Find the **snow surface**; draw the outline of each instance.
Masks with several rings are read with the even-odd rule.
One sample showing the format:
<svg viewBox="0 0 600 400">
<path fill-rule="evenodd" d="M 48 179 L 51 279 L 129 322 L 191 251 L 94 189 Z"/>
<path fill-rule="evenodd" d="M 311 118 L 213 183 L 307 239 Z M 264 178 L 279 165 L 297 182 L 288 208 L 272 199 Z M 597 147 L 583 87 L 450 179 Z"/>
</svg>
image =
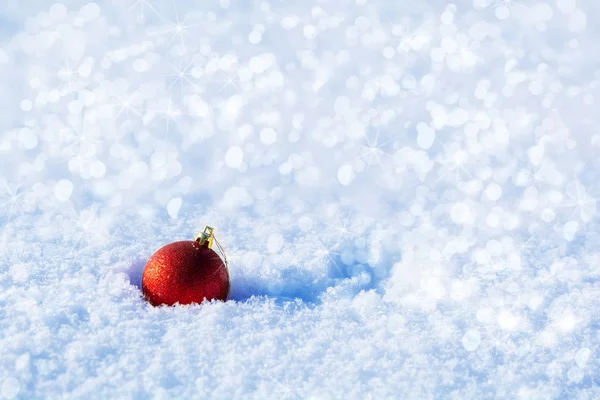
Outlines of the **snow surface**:
<svg viewBox="0 0 600 400">
<path fill-rule="evenodd" d="M 600 165 L 599 62 L 600 4 L 597 0 L 516 1 L 512 0 L 432 1 L 273 1 L 101 0 L 96 3 L 2 0 L 0 10 L 0 398 L 147 399 L 378 399 L 399 398 L 422 399 L 596 399 L 600 398 L 600 244 L 596 203 Z M 230 302 L 154 309 L 140 297 L 140 277 L 147 258 L 163 244 L 194 237 L 206 225 L 213 226 L 228 255 L 233 284 Z"/>
</svg>

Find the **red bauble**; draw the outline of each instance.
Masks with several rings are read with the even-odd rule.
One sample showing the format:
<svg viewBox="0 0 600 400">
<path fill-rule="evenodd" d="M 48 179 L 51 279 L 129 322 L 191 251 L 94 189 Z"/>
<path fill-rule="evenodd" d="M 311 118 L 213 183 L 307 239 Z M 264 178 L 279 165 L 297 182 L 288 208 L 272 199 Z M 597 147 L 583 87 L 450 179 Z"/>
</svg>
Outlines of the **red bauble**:
<svg viewBox="0 0 600 400">
<path fill-rule="evenodd" d="M 226 301 L 230 288 L 230 282 L 227 267 L 218 254 L 205 243 L 201 245 L 199 241 L 179 241 L 166 245 L 155 252 L 146 264 L 142 277 L 142 291 L 147 300 L 155 306 L 162 305 L 201 303 L 204 299 L 211 300 L 216 299 Z"/>
</svg>

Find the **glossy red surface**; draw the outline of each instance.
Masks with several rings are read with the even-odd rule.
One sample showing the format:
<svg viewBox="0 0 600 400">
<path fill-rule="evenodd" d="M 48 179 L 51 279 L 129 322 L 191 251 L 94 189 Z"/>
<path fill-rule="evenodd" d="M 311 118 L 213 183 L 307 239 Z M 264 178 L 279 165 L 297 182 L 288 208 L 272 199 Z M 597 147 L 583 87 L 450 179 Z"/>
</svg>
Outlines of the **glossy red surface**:
<svg viewBox="0 0 600 400">
<path fill-rule="evenodd" d="M 142 277 L 142 291 L 147 300 L 155 306 L 163 304 L 170 305 L 177 303 L 184 304 L 201 303 L 205 298 L 209 300 L 216 299 L 226 301 L 230 288 L 230 281 L 226 265 L 216 252 L 206 247 L 200 246 L 198 242 L 192 241 L 180 241 L 166 245 L 155 252 L 146 264 Z"/>
</svg>

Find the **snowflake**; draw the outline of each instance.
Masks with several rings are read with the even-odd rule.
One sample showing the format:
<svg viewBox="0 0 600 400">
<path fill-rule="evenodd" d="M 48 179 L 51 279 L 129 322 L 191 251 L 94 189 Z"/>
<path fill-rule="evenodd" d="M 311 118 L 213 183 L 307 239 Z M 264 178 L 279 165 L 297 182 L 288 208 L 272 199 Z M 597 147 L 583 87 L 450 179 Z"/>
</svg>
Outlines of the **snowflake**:
<svg viewBox="0 0 600 400">
<path fill-rule="evenodd" d="M 595 198 L 590 195 L 590 190 L 587 190 L 579 181 L 575 181 L 568 184 L 566 188 L 566 194 L 571 200 L 563 205 L 563 207 L 574 208 L 572 216 L 578 213 L 582 221 L 587 222 L 591 220 L 596 215 L 597 209 L 596 203 L 598 199 Z"/>
<path fill-rule="evenodd" d="M 78 242 L 85 242 L 89 244 L 95 243 L 99 243 L 103 244 L 109 240 L 110 236 L 108 227 L 109 223 L 106 219 L 98 216 L 98 205 L 95 205 L 81 212 L 75 225 L 77 233 L 76 237 Z"/>
<path fill-rule="evenodd" d="M 287 373 L 283 382 L 271 376 L 268 377 L 277 385 L 276 394 L 277 398 L 281 400 L 289 400 L 296 399 L 300 400 L 303 398 L 299 396 L 300 387 L 291 383 L 290 382 Z"/>
<path fill-rule="evenodd" d="M 21 191 L 19 185 L 13 186 L 11 188 L 6 180 L 2 180 L 2 185 L 0 185 L 4 193 L 0 197 L 0 209 L 5 210 L 5 215 L 12 216 L 16 214 L 23 215 L 22 202 L 22 198 L 26 193 L 25 191 Z"/>
<path fill-rule="evenodd" d="M 79 123 L 74 122 L 75 118 L 68 118 L 72 120 L 69 124 L 69 134 L 62 136 L 65 138 L 66 150 L 68 155 L 75 159 L 82 160 L 89 160 L 95 153 L 94 139 L 92 134 L 92 130 L 89 129 L 90 126 L 86 117 L 86 113 L 84 110 L 82 114 L 79 118 Z"/>
<path fill-rule="evenodd" d="M 538 248 L 538 243 L 533 239 L 535 238 L 530 236 L 525 239 L 522 235 L 520 239 L 511 235 L 511 237 L 517 246 L 516 247 L 522 259 L 525 256 L 530 255 L 533 250 L 534 249 Z"/>
<path fill-rule="evenodd" d="M 530 184 L 539 189 L 540 188 L 542 184 L 548 184 L 549 182 L 543 178 L 539 171 L 540 170 L 533 169 L 529 169 L 531 170 L 521 170 L 520 173 L 522 173 L 527 180 L 529 184 Z"/>
<path fill-rule="evenodd" d="M 479 350 L 485 353 L 490 353 L 495 361 L 500 357 L 512 351 L 514 347 L 513 339 L 515 336 L 515 332 L 505 331 L 494 329 L 495 328 L 486 326 L 485 328 L 487 335 L 487 339 L 483 339 L 479 348 Z"/>
<path fill-rule="evenodd" d="M 64 82 L 64 86 L 59 90 L 62 92 L 66 91 L 71 92 L 76 92 L 82 89 L 84 85 L 84 81 L 81 79 L 77 69 L 72 68 L 68 57 L 67 57 L 63 66 L 56 72 L 56 76 L 62 81 Z"/>
</svg>

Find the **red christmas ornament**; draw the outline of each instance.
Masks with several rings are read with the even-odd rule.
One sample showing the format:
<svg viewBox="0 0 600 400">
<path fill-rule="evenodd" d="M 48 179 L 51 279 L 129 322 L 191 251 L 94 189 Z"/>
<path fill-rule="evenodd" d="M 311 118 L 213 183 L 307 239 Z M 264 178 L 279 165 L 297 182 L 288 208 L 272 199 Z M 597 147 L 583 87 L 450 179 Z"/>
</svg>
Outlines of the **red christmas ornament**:
<svg viewBox="0 0 600 400">
<path fill-rule="evenodd" d="M 212 249 L 213 239 L 213 228 L 207 226 L 202 234 L 193 241 L 180 241 L 169 244 L 161 248 L 153 254 L 146 264 L 142 277 L 142 291 L 147 300 L 154 306 L 165 305 L 201 303 L 204 299 L 211 300 L 216 299 L 225 301 L 229 293 L 230 283 L 226 257 L 220 245 L 216 242 L 219 249 L 223 255 L 223 259 Z"/>
</svg>

